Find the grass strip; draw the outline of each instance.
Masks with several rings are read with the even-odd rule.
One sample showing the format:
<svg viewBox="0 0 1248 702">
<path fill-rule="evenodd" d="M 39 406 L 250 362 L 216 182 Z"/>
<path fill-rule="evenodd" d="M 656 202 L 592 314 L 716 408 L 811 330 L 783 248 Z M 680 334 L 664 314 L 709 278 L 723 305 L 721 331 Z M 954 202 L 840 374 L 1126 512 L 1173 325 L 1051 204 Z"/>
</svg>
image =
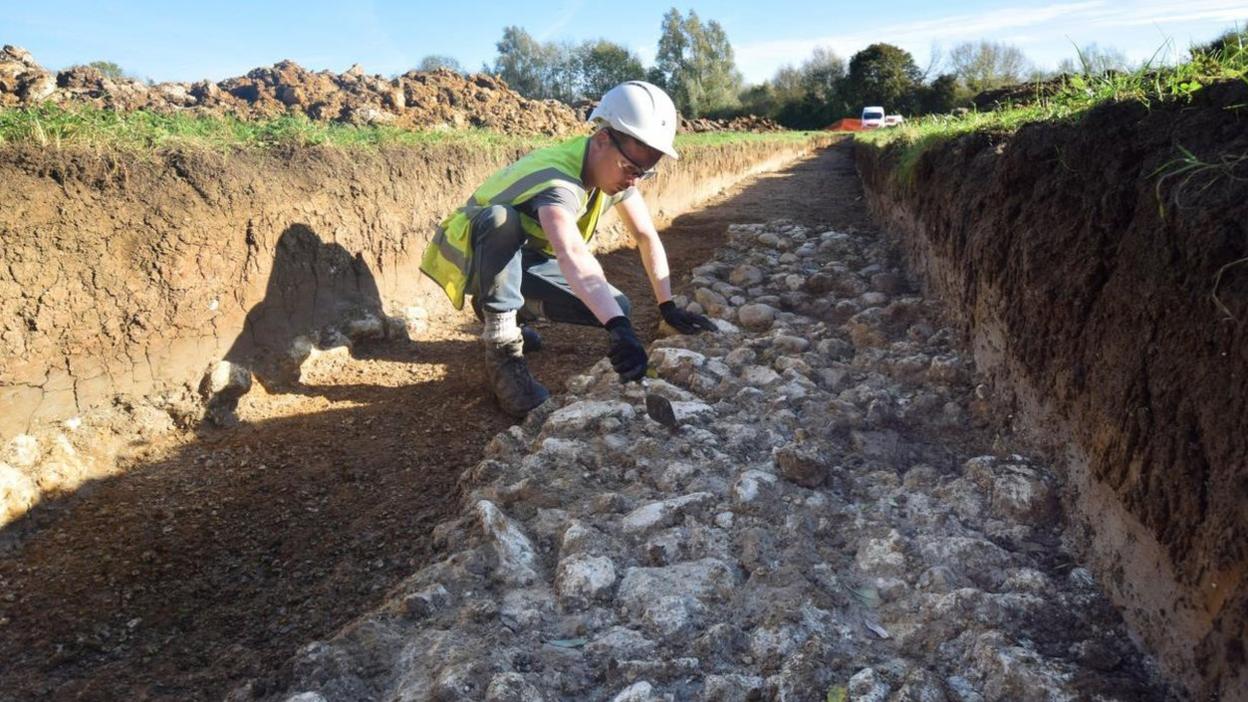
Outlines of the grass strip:
<svg viewBox="0 0 1248 702">
<path fill-rule="evenodd" d="M 898 158 L 896 176 L 902 184 L 912 184 L 914 167 L 920 155 L 932 147 L 968 133 L 1013 133 L 1025 124 L 1075 122 L 1093 107 L 1107 103 L 1135 101 L 1148 106 L 1191 102 L 1200 91 L 1219 81 L 1248 81 L 1248 31 L 1232 35 L 1217 49 L 1193 50 L 1188 61 L 1175 66 L 1153 69 L 1149 61 L 1133 72 L 1084 73 L 1063 76 L 1055 91 L 1051 85 L 1037 84 L 1034 98 L 1023 104 L 1006 104 L 985 112 L 971 111 L 963 114 L 924 116 L 899 126 L 859 133 L 855 137 L 858 141 L 893 150 Z"/>
<path fill-rule="evenodd" d="M 183 113 L 162 113 L 140 110 L 125 113 L 88 106 L 65 107 L 45 102 L 41 105 L 0 110 L 0 144 L 32 144 L 47 148 L 92 147 L 134 152 L 157 150 L 169 147 L 195 147 L 221 151 L 240 149 L 265 150 L 296 147 L 327 146 L 348 149 L 374 149 L 384 146 L 453 143 L 492 149 L 526 145 L 536 146 L 553 141 L 550 137 L 511 135 L 479 129 L 447 129 L 413 130 L 384 125 L 364 126 L 316 122 L 303 115 L 286 115 L 264 120 L 246 120 L 230 115 L 221 116 Z"/>
<path fill-rule="evenodd" d="M 34 106 L 0 110 L 0 144 L 31 144 L 50 149 L 84 147 L 132 152 L 149 152 L 175 147 L 228 151 L 237 149 L 266 150 L 323 146 L 351 150 L 374 150 L 382 147 L 451 144 L 490 150 L 539 147 L 556 142 L 557 137 L 507 134 L 481 129 L 435 129 L 415 130 L 383 125 L 359 126 L 314 121 L 303 115 L 286 115 L 264 120 L 248 120 L 229 115 L 220 116 L 185 113 L 160 113 L 143 110 L 123 113 L 91 106 L 67 107 L 46 103 Z M 709 132 L 677 135 L 677 148 L 695 148 L 755 142 L 791 143 L 809 139 L 820 132 Z"/>
</svg>

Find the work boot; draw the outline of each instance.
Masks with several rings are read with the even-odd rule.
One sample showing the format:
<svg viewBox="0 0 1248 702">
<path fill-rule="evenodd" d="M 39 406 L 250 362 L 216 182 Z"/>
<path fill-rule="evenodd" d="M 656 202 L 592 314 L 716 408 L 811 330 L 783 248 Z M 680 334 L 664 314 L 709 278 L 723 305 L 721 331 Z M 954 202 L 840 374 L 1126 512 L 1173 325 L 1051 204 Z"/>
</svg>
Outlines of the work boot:
<svg viewBox="0 0 1248 702">
<path fill-rule="evenodd" d="M 486 343 L 486 356 L 487 382 L 501 409 L 513 417 L 520 418 L 549 398 L 549 392 L 531 375 L 523 356 L 524 336 L 519 336 L 513 341 L 502 343 Z"/>
<path fill-rule="evenodd" d="M 527 354 L 541 350 L 542 346 L 542 339 L 537 330 L 526 324 L 522 324 L 520 328 L 523 340 L 523 352 Z"/>
</svg>

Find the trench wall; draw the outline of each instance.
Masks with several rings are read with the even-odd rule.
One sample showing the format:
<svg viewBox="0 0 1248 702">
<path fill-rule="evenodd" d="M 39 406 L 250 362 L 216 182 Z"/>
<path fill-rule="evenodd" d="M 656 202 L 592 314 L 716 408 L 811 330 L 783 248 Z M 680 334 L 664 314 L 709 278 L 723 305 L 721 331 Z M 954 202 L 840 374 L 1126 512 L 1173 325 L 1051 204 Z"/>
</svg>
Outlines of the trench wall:
<svg viewBox="0 0 1248 702">
<path fill-rule="evenodd" d="M 969 336 L 986 388 L 1002 406 L 1002 430 L 1036 442 L 1065 461 L 1066 501 L 1083 537 L 1076 546 L 1097 571 L 1134 630 L 1195 699 L 1248 699 L 1245 648 L 1248 618 L 1248 396 L 1248 264 L 1234 263 L 1248 255 L 1248 172 L 1240 166 L 1177 172 L 1180 144 L 1211 165 L 1248 154 L 1248 83 L 1207 87 L 1191 105 L 1147 107 L 1137 103 L 1102 106 L 1070 123 L 1026 126 L 1013 135 L 971 134 L 931 146 L 904 172 L 897 151 L 857 142 L 856 159 L 873 215 L 899 240 L 911 266 L 931 292 L 944 299 Z"/>
<path fill-rule="evenodd" d="M 8 146 L 0 154 L 0 370 L 0 442 L 124 398 L 151 398 L 157 406 L 192 392 L 210 363 L 223 357 L 266 365 L 301 337 L 330 345 L 326 329 L 423 307 L 433 319 L 456 312 L 418 269 L 419 257 L 437 221 L 463 201 L 480 180 L 538 143 L 472 147 L 450 142 L 366 152 L 313 148 L 277 153 L 173 150 L 145 155 Z M 657 219 L 671 218 L 749 174 L 777 167 L 828 142 L 818 137 L 805 142 L 779 139 L 693 146 L 644 189 Z M 620 246 L 627 237 L 608 219 L 595 243 L 600 250 Z"/>
</svg>

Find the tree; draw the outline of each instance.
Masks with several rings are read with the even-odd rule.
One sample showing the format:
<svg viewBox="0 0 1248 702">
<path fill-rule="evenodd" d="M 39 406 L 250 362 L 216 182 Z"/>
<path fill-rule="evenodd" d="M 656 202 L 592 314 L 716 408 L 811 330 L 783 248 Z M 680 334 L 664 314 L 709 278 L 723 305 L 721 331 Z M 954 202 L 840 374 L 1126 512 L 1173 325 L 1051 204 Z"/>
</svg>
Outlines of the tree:
<svg viewBox="0 0 1248 702">
<path fill-rule="evenodd" d="M 1062 60 L 1059 64 L 1058 69 L 1060 73 L 1084 73 L 1090 75 L 1098 75 L 1110 71 L 1124 71 L 1128 69 L 1128 60 L 1123 52 L 1113 47 L 1100 48 L 1096 43 L 1092 43 L 1076 49 L 1078 61 L 1068 58 Z"/>
<path fill-rule="evenodd" d="M 846 62 L 831 50 L 817 46 L 809 59 L 802 64 L 799 70 L 802 93 L 798 108 L 791 107 L 786 112 L 795 116 L 787 118 L 788 122 L 802 128 L 815 129 L 825 127 L 848 110 L 844 100 L 843 89 L 845 82 Z"/>
<path fill-rule="evenodd" d="M 830 101 L 836 93 L 840 82 L 846 72 L 846 63 L 833 50 L 822 47 L 815 47 L 811 57 L 804 62 L 800 69 L 800 76 L 801 84 L 805 91 L 812 93 L 819 99 L 826 101 Z"/>
<path fill-rule="evenodd" d="M 753 86 L 741 92 L 739 98 L 741 112 L 770 117 L 792 128 L 821 128 L 833 121 L 844 109 L 841 89 L 845 74 L 845 62 L 830 49 L 818 46 L 800 66 L 784 65 L 777 70 L 771 79 L 758 86 Z"/>
<path fill-rule="evenodd" d="M 661 88 L 670 93 L 671 90 L 667 83 L 666 76 L 657 66 L 652 66 L 646 70 L 646 76 L 645 80 Z"/>
<path fill-rule="evenodd" d="M 432 54 L 424 56 L 417 66 L 417 70 L 424 72 L 429 72 L 444 68 L 459 73 L 464 73 L 464 69 L 457 59 L 449 56 Z"/>
<path fill-rule="evenodd" d="M 699 65 L 705 106 L 705 112 L 723 112 L 731 110 L 739 105 L 737 96 L 743 83 L 742 77 L 735 65 L 734 53 L 725 31 L 719 23 L 713 20 L 706 24 L 699 47 L 701 49 Z"/>
<path fill-rule="evenodd" d="M 645 80 L 646 70 L 637 56 L 624 47 L 604 39 L 594 41 L 584 42 L 577 50 L 580 75 L 580 90 L 584 96 L 596 99 L 612 87 L 628 80 Z"/>
<path fill-rule="evenodd" d="M 581 84 L 581 69 L 580 56 L 576 48 L 570 42 L 550 43 L 542 45 L 543 69 L 542 90 L 539 97 L 546 99 L 554 99 L 571 104 L 582 97 Z"/>
<path fill-rule="evenodd" d="M 766 116 L 774 117 L 784 125 L 795 128 L 820 128 L 833 121 L 833 111 L 840 111 L 840 90 L 845 72 L 845 62 L 829 49 L 818 47 L 813 51 L 811 56 L 798 67 L 787 65 L 778 69 L 769 82 L 776 104 Z"/>
<path fill-rule="evenodd" d="M 497 74 L 512 88 L 524 96 L 538 98 L 543 97 L 545 75 L 548 71 L 546 51 L 543 46 L 522 28 L 514 26 L 504 27 L 502 39 L 496 44 L 498 55 L 490 72 Z"/>
<path fill-rule="evenodd" d="M 921 80 L 926 82 L 930 76 L 935 75 L 939 78 L 942 74 L 941 69 L 945 61 L 944 52 L 939 42 L 934 41 L 931 45 L 929 52 L 929 57 L 927 66 L 921 72 Z"/>
<path fill-rule="evenodd" d="M 684 30 L 684 22 L 678 10 L 672 7 L 664 16 L 661 26 L 660 37 L 658 42 L 655 65 L 651 72 L 656 79 L 655 83 L 663 87 L 669 92 L 675 92 L 677 81 L 681 79 L 687 62 L 686 56 L 692 53 L 689 47 L 690 41 Z"/>
<path fill-rule="evenodd" d="M 1248 30 L 1237 26 L 1223 32 L 1220 36 L 1206 44 L 1192 47 L 1190 53 L 1194 56 L 1202 54 L 1208 55 L 1216 54 L 1224 59 L 1242 55 L 1248 51 Z M 1244 26 L 1248 26 L 1247 21 Z"/>
<path fill-rule="evenodd" d="M 673 7 L 665 15 L 662 23 L 654 74 L 658 84 L 667 89 L 679 110 L 687 116 L 696 117 L 715 112 L 724 112 L 737 106 L 742 79 L 735 65 L 732 47 L 722 26 L 713 20 L 704 24 L 694 11 L 690 10 L 685 18 Z"/>
<path fill-rule="evenodd" d="M 871 44 L 851 58 L 845 81 L 845 98 L 852 105 L 881 105 L 890 111 L 915 111 L 921 74 L 910 54 L 899 47 L 883 43 Z"/>
<path fill-rule="evenodd" d="M 967 90 L 972 93 L 1021 82 L 1029 69 L 1029 62 L 1021 50 L 1013 45 L 986 41 L 964 43 L 954 47 L 949 53 L 949 61 L 953 73 Z"/>
<path fill-rule="evenodd" d="M 775 118 L 780 108 L 780 102 L 771 81 L 765 81 L 761 84 L 749 86 L 740 93 L 739 100 L 742 113 Z"/>
<path fill-rule="evenodd" d="M 125 77 L 125 72 L 117 63 L 109 61 L 97 60 L 85 65 L 99 70 L 104 77 L 114 79 L 120 79 Z"/>
<path fill-rule="evenodd" d="M 950 112 L 957 104 L 959 99 L 958 78 L 952 74 L 942 74 L 933 80 L 930 85 L 926 86 L 920 91 L 919 110 L 925 114 L 941 114 Z"/>
<path fill-rule="evenodd" d="M 803 75 L 799 69 L 789 65 L 779 67 L 770 82 L 778 99 L 783 102 L 788 102 L 800 99 L 805 91 Z"/>
<path fill-rule="evenodd" d="M 493 65 L 484 69 L 499 75 L 514 89 L 526 97 L 559 100 L 570 104 L 586 97 L 597 98 L 619 82 L 646 78 L 646 71 L 639 58 L 624 47 L 604 39 L 589 41 L 576 45 L 566 42 L 538 42 L 522 28 L 511 26 L 504 29 L 504 36 L 496 45 L 499 53 Z"/>
</svg>

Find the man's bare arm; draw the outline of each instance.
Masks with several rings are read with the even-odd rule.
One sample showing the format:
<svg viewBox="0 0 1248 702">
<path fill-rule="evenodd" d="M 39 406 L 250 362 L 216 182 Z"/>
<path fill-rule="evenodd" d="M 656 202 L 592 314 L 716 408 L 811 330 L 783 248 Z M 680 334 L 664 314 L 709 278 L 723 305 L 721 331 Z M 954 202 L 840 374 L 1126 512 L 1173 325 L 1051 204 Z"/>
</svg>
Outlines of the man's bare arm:
<svg viewBox="0 0 1248 702">
<path fill-rule="evenodd" d="M 576 295 L 590 310 L 601 324 L 624 313 L 612 294 L 600 264 L 592 254 L 577 228 L 575 218 L 565 210 L 552 206 L 538 208 L 539 221 L 555 252 L 560 269 Z"/>
<path fill-rule="evenodd" d="M 624 199 L 616 205 L 616 209 L 637 245 L 657 303 L 661 304 L 672 299 L 669 265 L 664 248 L 647 206 L 641 195 L 638 193 Z"/>
</svg>

